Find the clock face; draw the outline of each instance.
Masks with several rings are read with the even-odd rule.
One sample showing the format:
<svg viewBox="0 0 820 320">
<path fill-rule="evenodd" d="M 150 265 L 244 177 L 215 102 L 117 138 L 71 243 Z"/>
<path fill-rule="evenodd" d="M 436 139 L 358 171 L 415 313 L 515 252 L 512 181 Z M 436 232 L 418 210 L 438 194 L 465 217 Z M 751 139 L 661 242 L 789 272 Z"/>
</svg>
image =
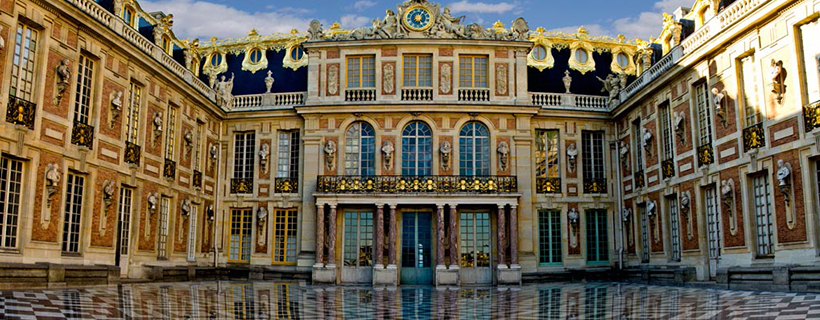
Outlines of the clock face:
<svg viewBox="0 0 820 320">
<path fill-rule="evenodd" d="M 432 26 L 432 21 L 430 12 L 426 9 L 422 7 L 415 7 L 407 11 L 404 18 L 406 26 L 410 29 L 414 31 L 423 31 L 427 29 Z"/>
</svg>

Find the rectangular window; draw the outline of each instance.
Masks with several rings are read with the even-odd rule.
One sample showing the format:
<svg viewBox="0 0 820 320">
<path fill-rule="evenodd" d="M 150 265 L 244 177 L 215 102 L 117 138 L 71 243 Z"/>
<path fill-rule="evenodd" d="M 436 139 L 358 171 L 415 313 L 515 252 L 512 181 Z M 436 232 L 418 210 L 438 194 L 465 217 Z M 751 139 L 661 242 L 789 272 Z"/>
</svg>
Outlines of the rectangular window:
<svg viewBox="0 0 820 320">
<path fill-rule="evenodd" d="M 561 319 L 562 307 L 562 287 L 556 287 L 554 288 L 538 288 L 538 319 Z"/>
<path fill-rule="evenodd" d="M 255 293 L 253 284 L 231 284 L 231 305 L 233 312 L 233 319 L 255 319 L 257 315 L 255 305 Z"/>
<path fill-rule="evenodd" d="M 252 232 L 252 222 L 253 218 L 251 209 L 232 209 L 230 230 L 231 234 L 230 241 L 229 262 L 241 262 L 245 263 L 250 262 Z"/>
<path fill-rule="evenodd" d="M 720 243 L 721 235 L 720 218 L 718 214 L 718 200 L 716 187 L 712 186 L 704 190 L 705 196 L 705 201 L 707 225 L 707 232 L 708 252 L 710 259 L 716 259 L 720 254 Z"/>
<path fill-rule="evenodd" d="M 79 123 L 88 124 L 90 109 L 92 102 L 92 95 L 94 71 L 94 61 L 85 55 L 80 55 L 78 66 L 77 79 L 77 85 L 74 113 L 74 121 Z"/>
<path fill-rule="evenodd" d="M 372 265 L 373 226 L 373 212 L 345 212 L 344 245 L 344 267 L 368 266 Z"/>
<path fill-rule="evenodd" d="M 538 212 L 539 218 L 539 263 L 543 265 L 557 264 L 561 264 L 562 260 L 562 252 L 561 215 L 559 210 L 543 210 Z"/>
<path fill-rule="evenodd" d="M 754 207 L 757 229 L 757 252 L 758 256 L 773 256 L 774 242 L 772 208 L 770 198 L 768 175 L 761 175 L 753 178 L 753 185 Z"/>
<path fill-rule="evenodd" d="M 607 214 L 606 210 L 600 209 L 591 209 L 586 211 L 586 223 L 587 257 L 587 262 L 593 264 L 604 264 L 608 263 L 608 242 L 607 219 Z"/>
<path fill-rule="evenodd" d="M 0 161 L 0 249 L 17 249 L 18 243 L 18 233 L 20 212 L 22 173 L 23 162 L 6 157 L 2 157 Z"/>
<path fill-rule="evenodd" d="M 583 152 L 582 156 L 583 162 L 583 180 L 605 179 L 604 164 L 604 132 L 600 131 L 582 131 L 582 144 Z"/>
<path fill-rule="evenodd" d="M 740 85 L 742 89 L 742 98 L 744 110 L 745 122 L 745 127 L 749 127 L 758 123 L 761 121 L 761 116 L 758 102 L 757 79 L 757 71 L 755 65 L 756 62 L 753 54 L 738 60 L 739 68 L 738 67 Z"/>
<path fill-rule="evenodd" d="M 298 211 L 295 209 L 278 209 L 274 211 L 273 222 L 273 262 L 276 264 L 296 264 L 296 253 L 297 219 Z"/>
<path fill-rule="evenodd" d="M 119 213 L 119 221 L 120 243 L 119 247 L 120 249 L 120 255 L 127 255 L 129 250 L 131 216 L 132 212 L 132 202 L 133 190 L 128 188 L 120 188 L 120 196 L 118 209 Z"/>
<path fill-rule="evenodd" d="M 543 178 L 559 178 L 561 173 L 559 163 L 559 130 L 536 130 L 536 176 Z"/>
<path fill-rule="evenodd" d="M 805 103 L 811 103 L 820 101 L 820 39 L 815 35 L 820 34 L 820 20 L 817 19 L 800 26 L 800 37 L 802 53 L 805 93 Z"/>
<path fill-rule="evenodd" d="M 347 57 L 347 88 L 375 88 L 375 57 L 371 55 L 372 56 L 355 56 Z"/>
<path fill-rule="evenodd" d="M 661 143 L 663 155 L 663 160 L 670 160 L 674 158 L 674 148 L 672 128 L 672 121 L 671 117 L 672 113 L 670 109 L 669 101 L 667 100 L 660 105 L 659 108 L 661 139 Z"/>
<path fill-rule="evenodd" d="M 13 57 L 11 74 L 10 93 L 11 96 L 31 102 L 33 99 L 36 53 L 38 42 L 38 31 L 31 28 L 23 24 L 18 24 L 16 31 L 14 52 Z"/>
<path fill-rule="evenodd" d="M 175 145 L 176 121 L 175 121 L 177 108 L 169 105 L 167 118 L 166 146 L 166 159 L 174 160 L 175 152 Z"/>
<path fill-rule="evenodd" d="M 169 224 L 171 204 L 171 199 L 168 197 L 162 197 L 160 207 L 159 227 L 158 238 L 158 259 L 167 259 L 167 242 L 169 231 Z"/>
<path fill-rule="evenodd" d="M 81 220 L 83 200 L 84 190 L 84 177 L 69 173 L 67 176 L 63 226 L 62 249 L 63 253 L 75 254 L 79 252 L 79 247 L 81 227 Z"/>
<path fill-rule="evenodd" d="M 712 117 L 709 99 L 709 94 L 707 88 L 707 84 L 704 82 L 694 86 L 693 90 L 695 97 L 696 108 L 698 116 L 699 142 L 699 146 L 711 145 L 712 141 Z"/>
<path fill-rule="evenodd" d="M 242 133 L 237 133 L 235 137 L 234 152 L 234 166 L 233 179 L 253 179 L 254 174 L 255 132 L 246 132 Z"/>
<path fill-rule="evenodd" d="M 404 55 L 404 65 L 403 69 L 404 79 L 404 87 L 432 87 L 432 55 L 426 54 L 413 54 L 411 55 Z"/>
<path fill-rule="evenodd" d="M 134 144 L 138 144 L 139 126 L 139 117 L 141 101 L 142 87 L 134 82 L 130 82 L 130 95 L 127 108 L 126 117 L 126 141 Z"/>
<path fill-rule="evenodd" d="M 459 84 L 461 88 L 489 88 L 488 79 L 488 56 L 481 56 L 463 55 L 459 57 L 460 73 Z"/>
<path fill-rule="evenodd" d="M 644 170 L 643 155 L 643 149 L 641 141 L 642 134 L 641 130 L 640 119 L 636 119 L 632 124 L 633 130 L 632 134 L 633 140 L 633 144 L 632 148 L 633 152 L 634 164 L 634 172 L 641 172 Z"/>
<path fill-rule="evenodd" d="M 485 212 L 476 212 L 468 213 L 464 212 L 460 214 L 460 233 L 459 246 L 461 257 L 461 267 L 468 268 L 477 268 L 490 267 L 491 255 L 491 245 L 490 215 Z"/>
<path fill-rule="evenodd" d="M 299 175 L 299 164 L 300 142 L 300 135 L 298 130 L 292 130 L 288 131 L 279 131 L 279 143 L 277 165 L 277 178 L 285 178 L 298 179 Z"/>
<path fill-rule="evenodd" d="M 667 198 L 668 209 L 670 225 L 671 241 L 672 261 L 680 261 L 681 259 L 680 227 L 680 220 L 678 208 L 678 201 L 676 195 L 673 195 Z"/>
<path fill-rule="evenodd" d="M 202 139 L 204 136 L 204 123 L 197 121 L 197 127 L 194 142 L 194 170 L 201 170 L 201 157 Z"/>
<path fill-rule="evenodd" d="M 648 263 L 650 259 L 650 255 L 651 247 L 650 249 L 649 230 L 649 222 L 646 209 L 646 204 L 638 204 L 639 218 L 640 216 L 641 239 L 641 243 L 642 263 Z"/>
</svg>

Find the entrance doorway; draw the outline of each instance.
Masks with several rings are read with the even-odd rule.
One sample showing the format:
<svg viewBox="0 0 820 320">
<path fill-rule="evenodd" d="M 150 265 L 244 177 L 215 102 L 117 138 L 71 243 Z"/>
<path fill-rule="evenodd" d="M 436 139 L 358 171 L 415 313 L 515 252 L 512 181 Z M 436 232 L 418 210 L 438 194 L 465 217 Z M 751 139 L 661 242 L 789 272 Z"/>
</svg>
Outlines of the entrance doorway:
<svg viewBox="0 0 820 320">
<path fill-rule="evenodd" d="M 462 212 L 460 215 L 460 278 L 462 284 L 492 284 L 492 274 L 491 232 L 490 214 L 486 212 Z"/>
<path fill-rule="evenodd" d="M 428 284 L 432 283 L 433 276 L 432 261 L 432 226 L 430 213 L 416 212 L 403 212 L 402 217 L 401 277 L 401 284 Z"/>
</svg>

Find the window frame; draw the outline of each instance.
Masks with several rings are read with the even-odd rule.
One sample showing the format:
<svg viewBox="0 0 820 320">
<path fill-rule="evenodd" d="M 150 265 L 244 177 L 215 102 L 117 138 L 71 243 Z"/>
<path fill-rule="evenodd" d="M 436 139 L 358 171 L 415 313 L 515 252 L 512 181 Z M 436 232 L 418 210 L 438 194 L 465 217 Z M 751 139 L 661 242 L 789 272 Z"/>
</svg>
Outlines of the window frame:
<svg viewBox="0 0 820 320">
<path fill-rule="evenodd" d="M 10 72 L 9 94 L 19 99 L 28 101 L 33 103 L 37 95 L 36 89 L 38 60 L 38 47 L 40 44 L 40 34 L 42 30 L 36 29 L 22 22 L 18 22 L 16 30 L 14 48 L 12 51 L 12 63 Z"/>
<path fill-rule="evenodd" d="M 428 176 L 433 174 L 433 132 L 431 127 L 425 122 L 416 120 L 409 123 L 404 126 L 401 137 L 402 141 L 402 176 Z M 418 132 L 425 127 L 430 135 L 423 135 Z M 416 134 L 408 135 L 408 130 L 412 130 Z M 415 125 L 415 128 L 410 129 L 410 125 Z M 409 149 L 412 145 L 413 151 Z M 408 157 L 412 155 L 412 159 Z"/>
<path fill-rule="evenodd" d="M 535 171 L 536 177 L 543 178 L 561 178 L 560 153 L 560 129 L 536 129 L 536 149 L 535 156 L 536 160 Z M 550 153 L 554 155 L 554 161 L 549 160 L 551 159 Z M 550 134 L 554 134 L 554 138 L 549 138 Z M 551 143 L 544 143 L 548 138 Z M 543 171 L 541 168 L 543 160 Z M 542 136 L 547 139 L 542 140 Z"/>
<path fill-rule="evenodd" d="M 23 161 L 3 155 L 0 158 L 0 250 L 19 250 L 20 242 L 20 226 L 22 202 L 24 165 Z"/>
<path fill-rule="evenodd" d="M 820 41 L 816 40 L 816 37 L 812 38 L 811 36 L 805 37 L 806 31 L 802 28 L 814 24 L 815 30 L 820 30 L 820 17 L 815 16 L 800 24 L 795 26 L 795 33 L 797 38 L 795 42 L 797 47 L 796 50 L 799 56 L 798 63 L 801 72 L 799 74 L 801 78 L 802 91 L 801 98 L 804 104 L 814 103 L 820 101 L 820 52 L 815 53 L 811 56 L 807 56 L 806 51 L 811 49 L 806 47 L 806 43 L 805 39 L 815 39 L 816 42 L 815 47 L 820 51 Z M 809 67 L 807 63 L 809 60 L 813 61 L 814 68 Z M 813 77 L 810 74 L 809 70 L 813 70 Z M 810 95 L 815 95 L 814 100 Z M 808 80 L 812 77 L 813 81 Z M 813 87 L 815 89 L 809 89 Z"/>
<path fill-rule="evenodd" d="M 139 146 L 139 135 L 140 129 L 139 125 L 140 121 L 140 114 L 142 99 L 142 94 L 143 86 L 133 81 L 130 82 L 128 107 L 126 114 L 126 136 L 125 134 L 126 141 Z"/>
<path fill-rule="evenodd" d="M 433 54 L 414 53 L 412 54 L 404 54 L 402 66 L 403 74 L 403 87 L 430 88 L 433 86 Z M 414 66 L 408 66 L 409 61 L 413 59 Z M 422 62 L 422 58 L 429 58 L 429 60 Z M 427 78 L 422 79 L 423 75 L 427 75 Z M 423 80 L 425 84 L 421 84 Z M 424 70 L 425 74 L 422 73 Z"/>
<path fill-rule="evenodd" d="M 699 144 L 698 146 L 711 145 L 714 139 L 714 135 L 713 128 L 714 120 L 712 116 L 712 111 L 710 105 L 710 96 L 707 82 L 705 80 L 694 83 L 692 91 L 695 110 L 697 115 L 698 137 L 697 137 Z"/>
<path fill-rule="evenodd" d="M 376 89 L 376 72 L 375 55 L 353 55 L 351 56 L 346 56 L 346 85 L 348 89 Z M 357 61 L 358 69 L 353 71 L 351 61 Z M 366 62 L 368 66 L 372 64 L 372 69 L 367 69 L 365 67 Z M 355 80 L 351 80 L 351 75 L 356 74 Z M 365 86 L 365 83 L 370 84 L 371 81 L 373 86 Z M 364 72 L 372 70 L 372 75 Z M 352 83 L 356 83 L 356 85 L 352 85 Z M 370 79 L 371 75 L 373 79 Z"/>
<path fill-rule="evenodd" d="M 165 159 L 174 160 L 176 151 L 176 147 L 175 143 L 176 139 L 176 123 L 177 107 L 169 104 L 167 112 L 166 127 L 166 134 Z"/>
<path fill-rule="evenodd" d="M 233 178 L 236 179 L 249 179 L 253 180 L 255 171 L 254 168 L 256 145 L 256 131 L 245 131 L 243 132 L 236 132 L 234 135 L 234 155 Z"/>
<path fill-rule="evenodd" d="M 61 246 L 63 255 L 80 255 L 82 250 L 80 244 L 83 231 L 82 224 L 82 217 L 85 192 L 85 176 L 77 174 L 73 172 L 68 172 L 67 177 L 63 213 L 64 212 L 62 241 Z"/>
<path fill-rule="evenodd" d="M 350 210 L 344 212 L 344 227 L 342 261 L 342 265 L 347 268 L 366 267 L 371 267 L 374 265 L 373 256 L 373 246 L 375 243 L 375 215 L 373 212 L 364 210 Z M 362 253 L 367 257 L 369 252 L 369 260 L 362 260 Z M 355 253 L 355 259 L 351 260 L 350 259 Z M 354 261 L 350 265 L 349 261 Z M 355 221 L 355 225 L 351 224 Z M 356 243 L 348 242 L 352 241 Z M 368 244 L 370 249 L 368 250 Z"/>
<path fill-rule="evenodd" d="M 376 134 L 373 126 L 366 122 L 362 121 L 356 121 L 349 126 L 345 133 L 345 156 L 344 160 L 345 171 L 345 175 L 362 176 L 374 176 L 376 173 Z M 364 135 L 366 128 L 371 135 Z"/>
<path fill-rule="evenodd" d="M 277 265 L 294 265 L 297 263 L 298 227 L 298 209 L 294 208 L 275 208 L 273 217 L 271 249 L 272 253 L 272 264 Z M 283 236 L 284 246 L 277 250 L 278 234 L 280 231 Z M 283 257 L 278 260 L 277 257 Z M 292 240 L 292 244 L 289 242 Z"/>
<path fill-rule="evenodd" d="M 672 160 L 675 156 L 675 149 L 672 128 L 672 116 L 673 112 L 670 105 L 669 100 L 667 100 L 660 104 L 658 108 L 659 112 L 660 132 L 661 132 L 662 160 Z"/>
<path fill-rule="evenodd" d="M 76 83 L 76 88 L 73 115 L 75 123 L 89 124 L 91 117 L 92 107 L 94 104 L 94 97 L 96 61 L 87 54 L 83 53 L 79 55 Z"/>
<path fill-rule="evenodd" d="M 160 215 L 158 219 L 157 245 L 157 260 L 168 260 L 169 256 L 168 244 L 170 225 L 171 208 L 172 206 L 170 197 L 162 195 L 160 202 Z"/>
<path fill-rule="evenodd" d="M 739 92 L 739 100 L 742 105 L 743 115 L 743 120 L 744 128 L 750 127 L 762 122 L 763 116 L 763 112 L 758 97 L 759 88 L 758 87 L 758 67 L 754 52 L 754 50 L 736 59 L 736 69 Z M 751 80 L 746 79 L 747 73 L 751 73 Z M 750 66 L 750 70 L 745 70 L 746 65 Z M 752 92 L 747 92 L 748 89 L 752 89 Z M 752 61 L 747 61 L 749 59 Z"/>
<path fill-rule="evenodd" d="M 118 217 L 119 221 L 118 224 L 120 240 L 120 246 L 117 251 L 119 255 L 129 255 L 129 250 L 131 231 L 131 220 L 134 214 L 133 197 L 134 189 L 124 187 L 120 187 L 120 196 L 118 200 Z"/>
<path fill-rule="evenodd" d="M 492 155 L 490 145 L 491 138 L 489 128 L 484 124 L 477 121 L 471 121 L 464 124 L 459 131 L 459 174 L 462 176 L 489 176 L 492 172 L 492 166 L 491 162 Z M 480 135 L 485 133 L 487 135 Z"/>
<path fill-rule="evenodd" d="M 538 210 L 538 238 L 539 242 L 538 255 L 538 262 L 539 266 L 558 266 L 563 265 L 563 250 L 561 214 L 561 210 Z M 557 249 L 557 257 L 555 254 Z"/>
<path fill-rule="evenodd" d="M 752 208 L 755 224 L 755 238 L 756 258 L 774 258 L 776 241 L 774 236 L 775 224 L 775 219 L 773 210 L 771 184 L 768 174 L 759 174 L 751 177 L 751 194 Z"/>
<path fill-rule="evenodd" d="M 281 130 L 278 132 L 277 163 L 276 174 L 276 178 L 281 178 L 298 179 L 299 177 L 300 132 L 297 128 L 293 130 Z M 287 140 L 287 144 L 282 143 Z"/>
<path fill-rule="evenodd" d="M 229 263 L 250 263 L 250 259 L 252 254 L 253 236 L 253 208 L 231 208 L 231 214 L 229 228 L 229 246 L 227 251 Z M 239 236 L 239 242 L 235 242 L 234 236 Z M 236 248 L 238 251 L 234 251 Z"/>
<path fill-rule="evenodd" d="M 585 180 L 606 179 L 605 155 L 604 150 L 605 132 L 603 131 L 584 130 L 582 133 L 582 155 L 583 169 L 582 173 Z"/>
<path fill-rule="evenodd" d="M 463 55 L 459 55 L 459 88 L 487 89 L 490 87 L 489 66 L 489 55 L 479 55 L 465 54 Z M 469 80 L 465 80 L 467 76 L 466 71 L 469 71 Z M 483 70 L 477 70 L 477 66 L 483 66 Z M 469 59 L 469 64 L 464 63 Z"/>
<path fill-rule="evenodd" d="M 633 170 L 636 173 L 644 171 L 644 157 L 642 143 L 641 144 L 642 132 L 641 120 L 642 119 L 638 118 L 632 122 L 632 133 L 633 147 L 632 145 L 634 163 Z"/>
</svg>

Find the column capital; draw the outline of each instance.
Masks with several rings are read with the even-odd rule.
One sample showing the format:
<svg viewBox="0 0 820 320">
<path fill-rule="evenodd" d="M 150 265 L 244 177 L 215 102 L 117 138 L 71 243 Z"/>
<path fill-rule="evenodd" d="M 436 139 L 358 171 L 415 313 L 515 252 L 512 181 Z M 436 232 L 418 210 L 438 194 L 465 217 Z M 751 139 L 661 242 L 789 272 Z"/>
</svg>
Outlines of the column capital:
<svg viewBox="0 0 820 320">
<path fill-rule="evenodd" d="M 439 210 L 443 210 L 445 205 L 446 204 L 436 204 L 437 209 Z"/>
<path fill-rule="evenodd" d="M 337 204 L 333 203 L 331 204 L 327 204 L 329 205 L 331 209 L 335 209 L 337 208 Z"/>
<path fill-rule="evenodd" d="M 516 210 L 518 206 L 517 204 L 510 204 L 510 206 L 512 210 Z"/>
<path fill-rule="evenodd" d="M 505 209 L 507 204 L 505 203 L 501 204 L 498 204 L 498 209 L 501 210 Z"/>
<path fill-rule="evenodd" d="M 388 206 L 389 209 L 393 210 L 397 208 L 397 204 L 393 203 L 387 203 L 384 205 Z"/>
</svg>

